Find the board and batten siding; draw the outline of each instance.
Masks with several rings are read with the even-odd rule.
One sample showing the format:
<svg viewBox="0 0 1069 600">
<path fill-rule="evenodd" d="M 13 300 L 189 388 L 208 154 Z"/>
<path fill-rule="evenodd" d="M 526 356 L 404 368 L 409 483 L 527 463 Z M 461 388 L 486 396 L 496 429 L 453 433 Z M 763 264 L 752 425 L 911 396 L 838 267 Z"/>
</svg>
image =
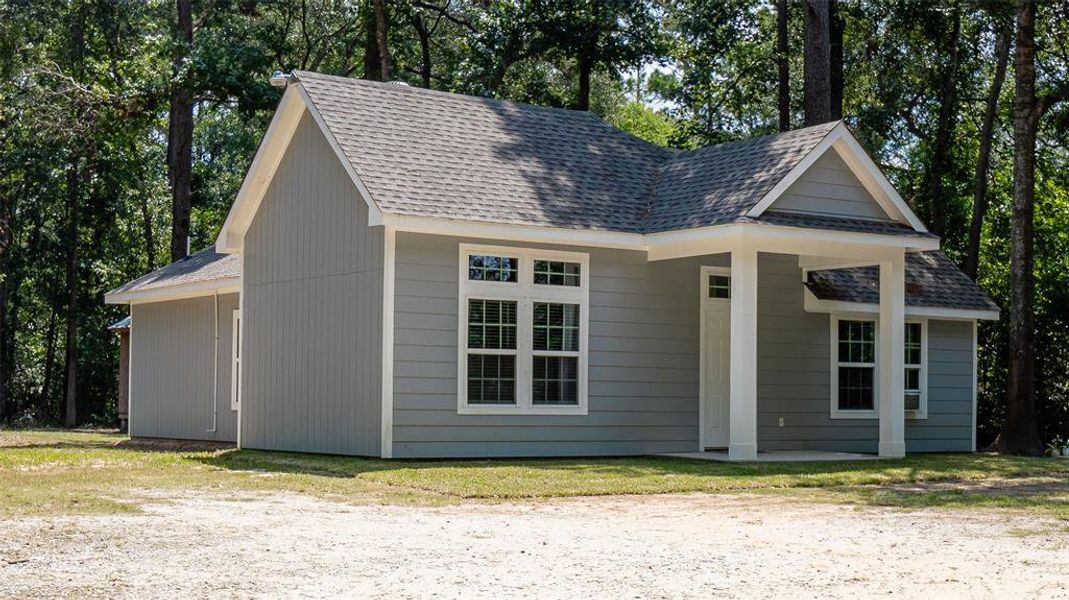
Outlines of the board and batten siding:
<svg viewBox="0 0 1069 600">
<path fill-rule="evenodd" d="M 831 353 L 829 314 L 805 313 L 801 273 L 796 256 L 762 253 L 759 258 L 758 299 L 758 442 L 760 450 L 810 449 L 849 452 L 876 452 L 878 448 L 878 419 L 830 419 Z M 972 322 L 930 320 L 928 328 L 928 419 L 906 419 L 906 452 L 971 451 L 972 401 Z"/>
<path fill-rule="evenodd" d="M 728 266 L 727 254 L 650 263 L 642 252 L 554 246 L 546 248 L 590 253 L 589 415 L 460 415 L 457 411 L 458 243 L 528 246 L 497 241 L 398 233 L 396 247 L 394 390 L 394 457 L 626 455 L 695 450 L 698 444 L 699 350 L 699 266 Z M 829 315 L 804 312 L 801 271 L 796 256 L 760 254 L 758 308 L 758 442 L 760 450 L 809 449 L 876 452 L 879 426 L 876 420 L 831 420 Z M 929 326 L 929 420 L 907 422 L 906 438 L 908 451 L 969 451 L 971 415 L 971 323 L 931 322 Z"/>
<path fill-rule="evenodd" d="M 213 359 L 215 355 L 214 296 L 132 305 L 129 431 L 133 437 L 223 441 L 236 441 L 236 412 L 231 410 L 231 315 L 238 305 L 238 294 L 218 295 L 218 375 L 214 378 Z M 211 430 L 216 411 L 215 431 Z M 215 396 L 212 389 L 213 379 L 216 383 Z"/>
<path fill-rule="evenodd" d="M 848 217 L 881 220 L 890 220 L 886 213 L 865 188 L 836 151 L 828 150 L 773 203 L 768 210 L 811 214 L 838 217 Z"/>
<path fill-rule="evenodd" d="M 243 275 L 244 374 L 243 378 L 240 443 L 247 448 L 377 456 L 381 454 L 382 315 L 384 227 L 368 227 L 368 208 L 310 115 L 305 112 L 245 237 Z"/>
</svg>

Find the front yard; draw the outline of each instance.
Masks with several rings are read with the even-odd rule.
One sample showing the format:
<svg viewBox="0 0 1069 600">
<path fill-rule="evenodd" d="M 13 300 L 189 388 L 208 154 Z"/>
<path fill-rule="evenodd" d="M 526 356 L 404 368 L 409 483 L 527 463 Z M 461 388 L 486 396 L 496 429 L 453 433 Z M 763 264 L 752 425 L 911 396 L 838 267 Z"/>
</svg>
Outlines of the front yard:
<svg viewBox="0 0 1069 600">
<path fill-rule="evenodd" d="M 892 594 L 897 597 L 1065 597 L 1069 590 L 1063 562 L 1069 550 L 1069 461 L 959 455 L 912 456 L 904 460 L 843 463 L 730 464 L 647 458 L 573 460 L 391 461 L 132 443 L 119 436 L 90 432 L 0 431 L 0 598 L 427 597 L 457 598 L 784 597 L 856 598 Z"/>
<path fill-rule="evenodd" d="M 533 460 L 397 461 L 228 449 L 175 450 L 133 443 L 119 435 L 90 432 L 0 431 L 0 517 L 130 512 L 170 491 L 238 492 L 242 491 L 295 492 L 352 504 L 449 504 L 477 499 L 494 501 L 562 497 L 700 492 L 802 495 L 811 500 L 909 507 L 970 507 L 1024 510 L 1069 521 L 1069 461 L 981 455 L 912 455 L 903 460 L 818 463 L 733 464 L 665 458 L 624 458 Z"/>
</svg>

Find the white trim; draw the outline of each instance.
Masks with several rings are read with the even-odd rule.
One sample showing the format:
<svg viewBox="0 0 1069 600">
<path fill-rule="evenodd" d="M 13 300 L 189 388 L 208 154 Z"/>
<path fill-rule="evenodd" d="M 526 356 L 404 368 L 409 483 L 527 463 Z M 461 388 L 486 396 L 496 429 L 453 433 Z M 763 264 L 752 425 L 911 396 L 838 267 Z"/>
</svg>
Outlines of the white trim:
<svg viewBox="0 0 1069 600">
<path fill-rule="evenodd" d="M 916 306 L 906 305 L 905 310 L 906 317 L 954 321 L 999 320 L 999 310 L 964 309 L 937 307 Z M 879 304 L 818 299 L 810 290 L 805 287 L 804 292 L 804 311 L 811 313 L 849 313 L 865 315 L 879 315 Z"/>
<path fill-rule="evenodd" d="M 706 438 L 705 421 L 705 410 L 706 401 L 705 394 L 707 373 L 705 368 L 707 333 L 707 308 L 709 303 L 714 302 L 721 303 L 730 302 L 730 298 L 710 298 L 708 292 L 708 277 L 713 274 L 731 276 L 731 267 L 726 267 L 702 265 L 699 270 L 699 292 L 700 296 L 699 323 L 699 420 L 699 436 L 698 451 L 705 451 L 708 447 Z"/>
<path fill-rule="evenodd" d="M 216 241 L 216 251 L 223 253 L 242 252 L 244 237 L 259 207 L 299 125 L 305 110 L 312 116 L 318 128 L 358 191 L 369 210 L 368 224 L 372 226 L 383 223 L 383 214 L 331 132 L 303 86 L 298 81 L 288 86 L 260 145 Z"/>
<path fill-rule="evenodd" d="M 381 431 L 380 438 L 382 458 L 392 458 L 393 436 L 394 332 L 394 319 L 396 244 L 395 230 L 387 225 L 384 229 L 383 295 L 382 332 Z"/>
<path fill-rule="evenodd" d="M 216 241 L 216 250 L 221 253 L 239 252 L 242 248 L 244 235 L 263 198 L 267 188 L 285 153 L 305 109 L 305 104 L 296 86 L 289 86 L 283 96 L 268 128 L 258 148 Z"/>
<path fill-rule="evenodd" d="M 977 356 L 978 352 L 977 345 L 979 341 L 976 330 L 977 326 L 977 322 L 973 320 L 973 435 L 972 440 L 974 453 L 976 450 L 976 421 L 977 383 L 979 364 L 977 360 Z"/>
<path fill-rule="evenodd" d="M 133 421 L 132 417 L 133 413 L 134 395 L 133 379 L 134 367 L 134 330 L 133 311 L 134 307 L 132 303 L 128 306 L 128 313 L 131 319 L 130 323 L 129 334 L 127 386 L 128 391 L 127 406 L 127 431 L 126 433 L 129 438 L 134 438 L 133 429 Z"/>
<path fill-rule="evenodd" d="M 244 306 L 246 295 L 244 288 L 244 278 L 241 281 L 241 289 L 238 296 L 238 308 L 243 320 L 243 327 L 239 328 L 239 333 L 242 337 L 240 341 L 242 350 L 247 353 L 248 346 L 244 340 L 244 333 L 247 329 L 244 322 Z M 236 416 L 236 448 L 242 448 L 242 422 L 243 412 L 240 401 L 239 403 Z M 241 392 L 244 386 L 244 370 L 243 368 L 238 381 L 239 389 L 239 396 L 245 396 Z M 240 257 L 242 272 L 244 274 L 245 260 L 245 255 L 241 253 Z"/>
<path fill-rule="evenodd" d="M 646 236 L 642 234 L 595 230 L 512 224 L 433 217 L 385 214 L 382 223 L 396 227 L 397 231 L 464 237 L 507 240 L 512 242 L 544 244 L 562 244 L 633 250 L 646 250 L 648 246 Z"/>
<path fill-rule="evenodd" d="M 240 292 L 241 284 L 241 277 L 229 277 L 223 278 L 164 286 L 141 290 L 105 294 L 105 302 L 109 304 L 140 304 L 183 299 L 221 294 L 236 293 Z"/>
<path fill-rule="evenodd" d="M 458 247 L 458 303 L 457 352 L 458 379 L 457 409 L 459 414 L 472 415 L 586 415 L 588 411 L 589 297 L 590 281 L 589 254 L 545 249 L 460 243 Z M 517 302 L 517 346 L 515 351 L 474 350 L 480 354 L 507 354 L 516 356 L 516 403 L 512 405 L 472 405 L 467 403 L 467 306 L 469 299 L 504 300 Z M 573 406 L 538 406 L 531 402 L 531 363 L 535 354 L 532 345 L 533 302 L 571 302 L 580 306 L 580 348 L 578 353 L 537 352 L 538 355 L 576 356 L 578 360 L 578 403 Z M 521 263 L 516 283 L 468 281 L 468 254 L 484 254 L 517 257 Z M 561 260 L 580 263 L 580 287 L 537 285 L 533 283 L 533 262 L 540 259 Z"/>
<path fill-rule="evenodd" d="M 834 313 L 829 317 L 830 361 L 829 381 L 830 385 L 830 419 L 877 419 L 880 399 L 879 389 L 880 359 L 880 323 L 877 317 L 844 313 Z M 864 367 L 873 369 L 873 408 L 869 410 L 845 410 L 839 408 L 838 399 L 838 372 L 840 367 Z M 873 322 L 874 330 L 874 363 L 860 363 L 840 362 L 838 352 L 838 325 L 840 321 Z"/>
<path fill-rule="evenodd" d="M 231 387 L 230 406 L 232 411 L 239 411 L 241 394 L 241 386 L 240 384 L 242 371 L 241 366 L 241 309 L 237 308 L 232 310 L 231 327 L 232 334 L 231 341 Z"/>
<path fill-rule="evenodd" d="M 796 181 L 822 156 L 829 150 L 835 150 L 874 199 L 889 216 L 897 221 L 908 224 L 917 231 L 924 232 L 928 231 L 912 211 L 853 136 L 843 122 L 839 122 L 817 145 L 752 208 L 746 214 L 751 217 L 758 217 L 771 207 L 780 196 Z"/>
</svg>

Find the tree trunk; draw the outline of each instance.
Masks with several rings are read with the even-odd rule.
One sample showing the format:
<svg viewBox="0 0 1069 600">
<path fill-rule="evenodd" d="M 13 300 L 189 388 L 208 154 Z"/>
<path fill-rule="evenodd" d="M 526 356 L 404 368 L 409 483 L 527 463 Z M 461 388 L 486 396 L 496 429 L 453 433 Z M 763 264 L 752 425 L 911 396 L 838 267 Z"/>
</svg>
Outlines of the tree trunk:
<svg viewBox="0 0 1069 600">
<path fill-rule="evenodd" d="M 932 157 L 930 177 L 931 201 L 931 228 L 933 233 L 942 236 L 946 229 L 946 200 L 943 185 L 943 178 L 951 139 L 954 132 L 954 118 L 956 110 L 956 83 L 960 54 L 960 44 L 961 18 L 960 11 L 956 6 L 953 15 L 953 24 L 950 39 L 950 57 L 942 77 L 943 85 Z"/>
<path fill-rule="evenodd" d="M 988 206 L 987 188 L 988 184 L 988 174 L 995 122 L 998 116 L 999 100 L 1006 73 L 1013 29 L 1007 24 L 1000 28 L 995 50 L 996 58 L 995 69 L 987 97 L 985 111 L 981 127 L 979 155 L 975 173 L 974 198 L 969 240 L 965 265 L 965 273 L 974 280 L 977 278 L 980 247 L 984 219 Z"/>
<path fill-rule="evenodd" d="M 805 32 L 806 44 L 804 50 L 804 104 L 805 114 L 804 125 L 811 126 L 831 121 L 830 94 L 830 60 L 829 11 L 828 0 L 805 0 L 806 17 Z"/>
<path fill-rule="evenodd" d="M 57 317 L 57 312 L 55 306 L 51 306 L 48 330 L 46 334 L 46 352 L 44 373 L 40 396 L 38 400 L 38 421 L 43 423 L 49 421 L 52 415 L 51 405 L 52 383 L 55 365 Z"/>
<path fill-rule="evenodd" d="M 1038 433 L 1035 409 L 1034 350 L 1034 316 L 1033 234 L 1036 132 L 1038 125 L 1038 108 L 1035 90 L 1035 45 L 1034 41 L 1036 6 L 1033 0 L 1020 0 L 1018 5 L 1015 62 L 1014 152 L 1011 248 L 1010 313 L 1009 322 L 1009 373 L 1007 389 L 1007 413 L 1002 433 L 996 443 L 1004 451 L 1012 454 L 1039 455 L 1042 449 Z"/>
<path fill-rule="evenodd" d="M 423 87 L 427 89 L 431 88 L 431 78 L 432 74 L 431 67 L 430 33 L 420 14 L 414 14 L 412 17 L 412 23 L 419 40 L 421 57 L 420 68 L 420 74 Z"/>
<path fill-rule="evenodd" d="M 146 255 L 148 271 L 153 271 L 156 267 L 155 246 L 153 224 L 148 195 L 146 194 L 140 194 L 140 206 L 142 222 L 142 234 Z"/>
<path fill-rule="evenodd" d="M 843 111 L 843 90 L 844 84 L 843 63 L 845 20 L 840 13 L 838 0 L 829 0 L 829 55 L 830 73 L 829 77 L 830 99 L 830 120 L 837 120 L 842 119 Z"/>
<path fill-rule="evenodd" d="M 388 45 L 387 26 L 387 17 L 385 7 L 386 0 L 373 0 L 375 19 L 376 41 L 380 59 L 381 81 L 391 81 L 391 58 Z"/>
<path fill-rule="evenodd" d="M 175 53 L 173 61 L 173 74 L 169 129 L 168 162 L 172 194 L 172 219 L 171 260 L 175 261 L 187 256 L 190 232 L 193 119 L 192 85 L 189 61 L 193 38 L 192 11 L 191 0 L 177 0 L 177 22 L 175 32 Z"/>
<path fill-rule="evenodd" d="M 790 130 L 790 95 L 788 29 L 788 0 L 776 0 L 777 26 L 776 59 L 778 74 L 778 97 L 779 131 L 785 132 Z"/>
<path fill-rule="evenodd" d="M 365 26 L 366 32 L 364 47 L 363 69 L 364 67 L 363 79 L 375 81 L 383 81 L 382 72 L 382 61 L 380 56 L 377 35 L 376 15 L 374 6 L 370 2 L 365 5 L 363 18 Z"/>
<path fill-rule="evenodd" d="M 77 337 L 78 315 L 78 244 L 80 180 L 80 159 L 74 156 L 68 169 L 67 178 L 67 200 L 68 222 L 66 273 L 67 306 L 66 323 L 65 383 L 65 394 L 64 427 L 71 428 L 77 426 Z"/>
<path fill-rule="evenodd" d="M 0 260 L 3 274 L 0 280 L 0 424 L 7 422 L 14 414 L 14 408 L 8 394 L 8 383 L 10 379 L 9 375 L 11 367 L 8 360 L 9 351 L 13 340 L 9 339 L 9 307 L 10 261 L 5 248 L 4 256 Z"/>
<path fill-rule="evenodd" d="M 578 65 L 579 69 L 578 94 L 576 109 L 583 111 L 588 111 L 590 106 L 590 83 L 592 68 L 592 61 L 585 55 L 579 58 Z"/>
</svg>

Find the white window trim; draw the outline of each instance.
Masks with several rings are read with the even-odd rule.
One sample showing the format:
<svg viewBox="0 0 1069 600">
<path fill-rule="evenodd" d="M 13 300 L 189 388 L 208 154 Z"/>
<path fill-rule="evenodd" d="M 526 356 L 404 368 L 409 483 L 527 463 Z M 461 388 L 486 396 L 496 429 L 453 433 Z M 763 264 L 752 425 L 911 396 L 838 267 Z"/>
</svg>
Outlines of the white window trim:
<svg viewBox="0 0 1069 600">
<path fill-rule="evenodd" d="M 839 363 L 838 358 L 838 324 L 840 320 L 873 322 L 876 345 L 875 351 L 874 382 L 879 381 L 881 359 L 879 342 L 880 330 L 878 318 L 868 313 L 831 313 L 829 320 L 830 348 L 830 419 L 879 419 L 880 390 L 878 385 L 874 386 L 874 405 L 872 410 L 846 410 L 838 408 L 838 366 L 869 366 L 861 363 Z M 920 401 L 918 410 L 905 410 L 905 418 L 915 420 L 927 419 L 928 413 L 928 319 L 914 318 L 906 318 L 904 323 L 921 323 Z"/>
<path fill-rule="evenodd" d="M 589 290 L 590 286 L 589 254 L 507 246 L 494 246 L 459 243 L 457 356 L 458 374 L 458 413 L 468 415 L 509 415 L 526 414 L 549 415 L 586 415 L 588 411 Z M 516 405 L 473 405 L 467 403 L 467 307 L 469 299 L 517 301 L 516 398 Z M 573 406 L 540 406 L 532 404 L 533 318 L 533 305 L 536 301 L 578 304 L 580 308 L 580 350 L 578 354 L 578 404 Z M 519 274 L 516 282 L 469 281 L 468 276 L 468 258 L 469 254 L 480 254 L 515 257 L 519 259 Z M 542 259 L 580 263 L 580 287 L 537 285 L 533 282 L 533 262 Z M 556 355 L 575 356 L 572 352 L 538 352 L 539 355 Z M 472 350 L 477 353 L 496 354 L 513 354 L 495 350 Z"/>
<path fill-rule="evenodd" d="M 241 370 L 240 366 L 241 362 L 240 350 L 241 346 L 241 330 L 240 325 L 241 317 L 241 313 L 240 309 L 234 309 L 232 313 L 231 361 L 231 410 L 238 410 L 240 405 L 241 393 L 240 378 L 241 380 Z"/>
</svg>

